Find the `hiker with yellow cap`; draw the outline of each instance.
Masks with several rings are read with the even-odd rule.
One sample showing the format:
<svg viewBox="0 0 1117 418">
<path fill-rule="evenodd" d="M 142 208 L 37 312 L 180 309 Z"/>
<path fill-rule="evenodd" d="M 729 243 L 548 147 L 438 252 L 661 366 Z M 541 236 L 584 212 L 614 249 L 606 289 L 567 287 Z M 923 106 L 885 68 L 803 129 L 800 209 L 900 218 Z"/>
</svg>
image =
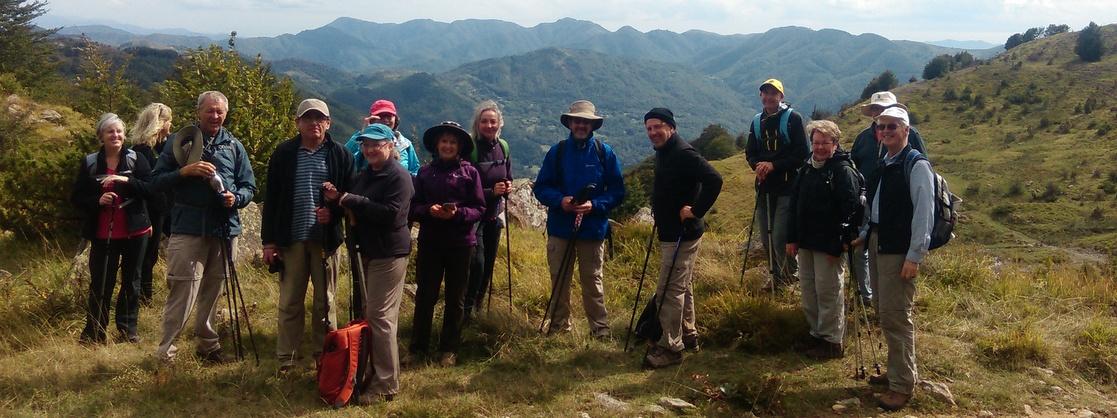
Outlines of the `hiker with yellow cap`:
<svg viewBox="0 0 1117 418">
<path fill-rule="evenodd" d="M 347 192 L 353 170 L 353 158 L 347 150 L 331 138 L 328 132 L 331 123 L 330 112 L 326 104 L 319 99 L 305 99 L 298 105 L 295 121 L 298 134 L 279 144 L 270 157 L 267 175 L 267 187 L 262 215 L 261 235 L 264 263 L 275 266 L 280 272 L 276 351 L 280 372 L 288 372 L 297 365 L 305 321 L 305 298 L 308 282 L 313 288 L 312 321 L 313 346 L 322 347 L 326 333 L 337 328 L 335 293 L 337 278 L 337 249 L 341 243 L 341 227 L 342 209 L 334 202 L 327 202 L 324 195 L 326 187 Z"/>
<path fill-rule="evenodd" d="M 880 160 L 884 157 L 886 150 L 880 142 L 876 119 L 885 109 L 892 107 L 900 107 L 906 109 L 906 106 L 898 102 L 896 97 L 892 92 L 884 91 L 872 94 L 868 103 L 861 106 L 861 113 L 865 116 L 872 118 L 871 124 L 856 137 L 850 152 L 850 156 L 863 178 L 867 179 L 873 176 Z M 859 295 L 866 306 L 872 306 L 872 296 L 874 292 L 870 285 L 867 249 L 863 246 L 851 249 L 854 255 L 854 264 L 851 268 L 856 275 Z M 914 126 L 909 126 L 909 143 L 912 147 L 927 156 L 926 148 L 918 131 Z"/>
<path fill-rule="evenodd" d="M 747 161 L 756 174 L 755 186 L 757 193 L 753 220 L 759 222 L 761 240 L 766 250 L 770 272 L 770 280 L 765 289 L 773 292 L 795 281 L 797 266 L 795 258 L 787 255 L 783 250 L 787 244 L 790 213 L 791 188 L 798 170 L 805 162 L 810 153 L 802 116 L 784 102 L 785 92 L 782 82 L 776 79 L 768 79 L 758 87 L 763 111 L 755 115 L 751 124 L 745 150 Z"/>
</svg>

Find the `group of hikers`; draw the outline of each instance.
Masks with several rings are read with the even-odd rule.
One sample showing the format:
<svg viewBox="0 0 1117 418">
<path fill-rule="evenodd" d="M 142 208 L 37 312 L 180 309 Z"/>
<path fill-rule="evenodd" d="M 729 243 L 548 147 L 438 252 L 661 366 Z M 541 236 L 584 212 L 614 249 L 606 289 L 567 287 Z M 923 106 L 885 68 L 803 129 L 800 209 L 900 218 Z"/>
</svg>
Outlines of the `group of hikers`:
<svg viewBox="0 0 1117 418">
<path fill-rule="evenodd" d="M 428 359 L 435 306 L 444 287 L 442 325 L 434 360 L 443 367 L 456 365 L 462 331 L 489 291 L 513 180 L 509 146 L 500 135 L 505 122 L 498 103 L 486 99 L 475 108 L 470 130 L 451 120 L 426 129 L 420 141 L 433 160 L 421 165 L 412 141 L 399 132 L 400 116 L 391 100 L 375 100 L 361 128 L 343 144 L 330 138 L 331 114 L 326 102 L 306 98 L 294 113 L 297 135 L 277 145 L 268 162 L 261 231 L 264 262 L 280 275 L 276 351 L 281 375 L 298 368 L 305 322 L 305 299 L 308 283 L 313 289 L 311 327 L 316 346 L 337 327 L 336 298 L 339 246 L 348 245 L 355 275 L 353 304 L 369 325 L 372 337 L 361 404 L 389 400 L 399 392 L 399 367 Z M 887 409 L 899 409 L 909 401 L 916 377 L 912 315 L 913 280 L 928 249 L 932 184 L 923 145 L 904 108 L 889 91 L 876 93 L 862 111 L 874 120 L 847 153 L 838 145 L 843 136 L 833 121 L 814 121 L 804 127 L 803 118 L 786 104 L 781 81 L 770 78 L 758 88 L 762 107 L 750 126 L 746 148 L 747 161 L 756 174 L 757 205 L 753 213 L 772 270 L 768 288 L 773 291 L 799 281 L 812 344 L 806 354 L 822 359 L 844 356 L 845 312 L 842 254 L 848 251 L 860 299 L 875 308 L 888 346 L 888 374 L 870 377 L 870 383 L 889 386 L 879 402 Z M 176 341 L 193 310 L 196 357 L 209 364 L 232 361 L 223 351 L 216 328 L 219 297 L 239 297 L 239 286 L 229 282 L 242 229 L 238 212 L 256 197 L 256 179 L 243 144 L 223 126 L 230 102 L 220 91 L 199 94 L 194 123 L 172 135 L 172 109 L 155 102 L 142 110 L 129 133 L 117 114 L 104 114 L 95 126 L 101 149 L 82 160 L 70 200 L 85 216 L 81 235 L 91 242 L 88 315 L 79 341 L 88 345 L 106 342 L 110 307 L 119 270 L 120 284 L 115 320 L 119 340 L 138 344 L 137 316 L 140 304 L 152 303 L 152 273 L 162 235 L 166 235 L 167 295 L 156 356 L 170 363 L 177 355 Z M 594 135 L 604 122 L 591 101 L 578 99 L 558 119 L 570 134 L 549 148 L 534 183 L 533 196 L 547 208 L 547 257 L 552 289 L 544 320 L 547 334 L 571 332 L 570 288 L 576 263 L 589 334 L 598 340 L 611 338 L 602 277 L 610 212 L 625 199 L 625 187 L 619 159 L 610 145 Z M 673 111 L 659 106 L 644 114 L 644 128 L 656 156 L 652 197 L 653 233 L 661 245 L 661 267 L 653 299 L 658 338 L 651 338 L 642 364 L 649 369 L 681 364 L 684 351 L 699 350 L 693 292 L 695 262 L 705 225 L 703 221 L 721 192 L 722 176 L 678 133 Z M 412 245 L 411 225 L 418 224 L 415 307 L 410 344 L 404 354 L 397 349 L 398 317 Z"/>
</svg>

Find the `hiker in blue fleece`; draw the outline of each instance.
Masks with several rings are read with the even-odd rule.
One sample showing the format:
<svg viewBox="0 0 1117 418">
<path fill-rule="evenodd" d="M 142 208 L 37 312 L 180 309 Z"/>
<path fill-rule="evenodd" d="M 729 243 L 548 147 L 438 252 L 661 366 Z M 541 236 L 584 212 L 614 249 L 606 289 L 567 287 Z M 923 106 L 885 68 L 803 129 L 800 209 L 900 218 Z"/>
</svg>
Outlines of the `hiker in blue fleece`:
<svg viewBox="0 0 1117 418">
<path fill-rule="evenodd" d="M 364 127 L 378 122 L 391 128 L 395 134 L 393 155 L 408 172 L 413 176 L 417 175 L 420 165 L 414 145 L 410 140 L 397 130 L 400 122 L 396 108 L 393 102 L 383 99 L 375 101 L 370 107 L 369 116 L 363 119 Z M 346 149 L 353 155 L 354 168 L 358 171 L 365 169 L 368 165 L 360 149 L 360 135 L 363 130 L 359 129 L 348 139 L 345 145 Z"/>
<path fill-rule="evenodd" d="M 553 289 L 556 280 L 561 284 L 556 290 L 548 333 L 565 332 L 571 329 L 569 306 L 570 278 L 573 272 L 574 257 L 578 259 L 583 302 L 592 336 L 602 339 L 610 336 L 602 280 L 602 268 L 604 261 L 604 241 L 608 228 L 608 213 L 623 201 L 625 192 L 619 160 L 609 145 L 594 137 L 593 133 L 602 126 L 603 118 L 596 114 L 595 106 L 587 100 L 578 100 L 571 104 L 569 111 L 561 115 L 560 122 L 571 131 L 569 137 L 551 147 L 545 157 L 535 183 L 534 194 L 537 200 L 548 208 L 547 231 L 548 235 L 547 254 Z M 597 186 L 584 202 L 575 201 L 576 197 L 589 183 Z M 569 240 L 574 240 L 574 255 L 562 263 Z M 575 218 L 582 216 L 580 227 L 575 230 Z"/>
</svg>

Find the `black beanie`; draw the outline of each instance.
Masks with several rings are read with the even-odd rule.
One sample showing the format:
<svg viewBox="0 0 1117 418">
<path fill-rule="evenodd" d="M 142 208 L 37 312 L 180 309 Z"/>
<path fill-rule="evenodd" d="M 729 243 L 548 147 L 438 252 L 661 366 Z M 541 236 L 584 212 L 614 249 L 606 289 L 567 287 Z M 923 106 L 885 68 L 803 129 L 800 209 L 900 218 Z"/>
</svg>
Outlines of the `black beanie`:
<svg viewBox="0 0 1117 418">
<path fill-rule="evenodd" d="M 666 108 L 657 107 L 652 109 L 644 115 L 644 120 L 645 122 L 650 119 L 658 119 L 663 121 L 669 125 L 674 129 L 677 128 L 672 111 Z"/>
</svg>

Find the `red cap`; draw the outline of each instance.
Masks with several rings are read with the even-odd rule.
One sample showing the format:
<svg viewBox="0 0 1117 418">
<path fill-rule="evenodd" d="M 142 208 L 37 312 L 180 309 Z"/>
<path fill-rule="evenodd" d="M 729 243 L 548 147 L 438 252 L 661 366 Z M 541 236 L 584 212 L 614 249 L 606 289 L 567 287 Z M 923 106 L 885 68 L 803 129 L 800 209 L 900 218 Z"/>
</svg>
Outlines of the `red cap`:
<svg viewBox="0 0 1117 418">
<path fill-rule="evenodd" d="M 369 110 L 369 115 L 378 115 L 382 113 L 388 113 L 394 116 L 398 116 L 394 103 L 388 100 L 380 99 L 373 102 Z"/>
</svg>

